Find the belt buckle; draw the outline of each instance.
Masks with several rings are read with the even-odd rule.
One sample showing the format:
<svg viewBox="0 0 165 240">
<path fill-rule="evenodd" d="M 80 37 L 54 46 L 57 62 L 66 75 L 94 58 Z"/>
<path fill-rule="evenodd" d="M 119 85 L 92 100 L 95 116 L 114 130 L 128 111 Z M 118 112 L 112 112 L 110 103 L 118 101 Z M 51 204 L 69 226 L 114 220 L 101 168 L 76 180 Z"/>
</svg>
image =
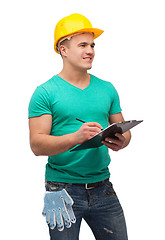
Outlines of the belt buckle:
<svg viewBox="0 0 165 240">
<path fill-rule="evenodd" d="M 88 187 L 88 184 L 85 184 L 85 189 L 88 190 L 95 188 L 93 187 Z"/>
</svg>

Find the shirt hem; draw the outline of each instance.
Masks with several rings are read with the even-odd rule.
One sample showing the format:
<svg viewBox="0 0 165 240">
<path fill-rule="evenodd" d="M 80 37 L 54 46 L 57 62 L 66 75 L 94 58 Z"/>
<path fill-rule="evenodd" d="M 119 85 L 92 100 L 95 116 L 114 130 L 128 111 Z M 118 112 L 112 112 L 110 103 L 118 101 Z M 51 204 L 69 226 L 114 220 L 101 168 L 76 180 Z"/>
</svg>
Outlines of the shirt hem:
<svg viewBox="0 0 165 240">
<path fill-rule="evenodd" d="M 50 181 L 63 183 L 67 183 L 74 184 L 74 183 L 81 184 L 94 183 L 106 180 L 106 179 L 110 178 L 110 174 L 111 173 L 107 174 L 99 178 L 95 178 L 89 179 L 84 180 L 84 178 L 82 179 L 71 179 L 57 178 L 45 177 L 45 181 Z"/>
</svg>

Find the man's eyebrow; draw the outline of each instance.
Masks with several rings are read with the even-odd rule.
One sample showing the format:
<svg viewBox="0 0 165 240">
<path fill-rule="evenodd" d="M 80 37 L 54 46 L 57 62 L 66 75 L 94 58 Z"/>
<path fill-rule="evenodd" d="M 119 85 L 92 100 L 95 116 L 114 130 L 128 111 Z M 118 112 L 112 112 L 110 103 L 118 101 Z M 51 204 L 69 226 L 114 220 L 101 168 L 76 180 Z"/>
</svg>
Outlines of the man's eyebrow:
<svg viewBox="0 0 165 240">
<path fill-rule="evenodd" d="M 77 44 L 80 45 L 89 45 L 87 44 L 91 45 L 95 46 L 95 43 L 93 42 L 90 44 L 87 42 L 81 42 Z"/>
</svg>

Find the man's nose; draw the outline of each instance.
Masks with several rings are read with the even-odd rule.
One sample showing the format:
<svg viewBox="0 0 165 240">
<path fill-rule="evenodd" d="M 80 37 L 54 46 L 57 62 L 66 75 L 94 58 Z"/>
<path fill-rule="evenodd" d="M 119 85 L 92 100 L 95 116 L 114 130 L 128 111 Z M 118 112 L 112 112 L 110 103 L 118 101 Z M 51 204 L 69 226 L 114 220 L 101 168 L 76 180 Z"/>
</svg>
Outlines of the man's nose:
<svg viewBox="0 0 165 240">
<path fill-rule="evenodd" d="M 86 49 L 86 52 L 89 54 L 93 54 L 94 52 L 94 50 L 89 44 Z"/>
</svg>

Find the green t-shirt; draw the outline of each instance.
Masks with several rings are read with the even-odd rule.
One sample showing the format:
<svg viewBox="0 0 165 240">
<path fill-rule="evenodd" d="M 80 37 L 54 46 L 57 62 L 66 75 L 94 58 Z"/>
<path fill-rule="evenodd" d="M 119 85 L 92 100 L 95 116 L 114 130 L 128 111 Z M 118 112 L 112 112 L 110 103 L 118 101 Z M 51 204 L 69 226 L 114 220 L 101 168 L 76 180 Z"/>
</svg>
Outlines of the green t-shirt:
<svg viewBox="0 0 165 240">
<path fill-rule="evenodd" d="M 82 119 L 86 122 L 97 122 L 101 124 L 104 129 L 108 126 L 109 115 L 115 114 L 121 112 L 119 97 L 117 92 L 114 87 L 110 82 L 104 81 L 90 74 L 90 83 L 87 88 L 83 89 L 78 88 L 67 82 L 57 75 L 53 76 L 50 80 L 36 88 L 29 105 L 29 118 L 40 116 L 44 114 L 52 114 L 52 126 L 50 135 L 59 136 L 75 132 L 81 127 L 82 123 L 76 120 L 76 118 Z M 70 151 L 48 157 L 48 162 L 46 165 L 45 179 L 48 181 L 52 181 L 70 183 L 91 183 L 104 180 L 110 177 L 108 166 L 110 162 L 110 158 L 107 147 L 104 144 L 102 147 L 70 152 Z"/>
</svg>

